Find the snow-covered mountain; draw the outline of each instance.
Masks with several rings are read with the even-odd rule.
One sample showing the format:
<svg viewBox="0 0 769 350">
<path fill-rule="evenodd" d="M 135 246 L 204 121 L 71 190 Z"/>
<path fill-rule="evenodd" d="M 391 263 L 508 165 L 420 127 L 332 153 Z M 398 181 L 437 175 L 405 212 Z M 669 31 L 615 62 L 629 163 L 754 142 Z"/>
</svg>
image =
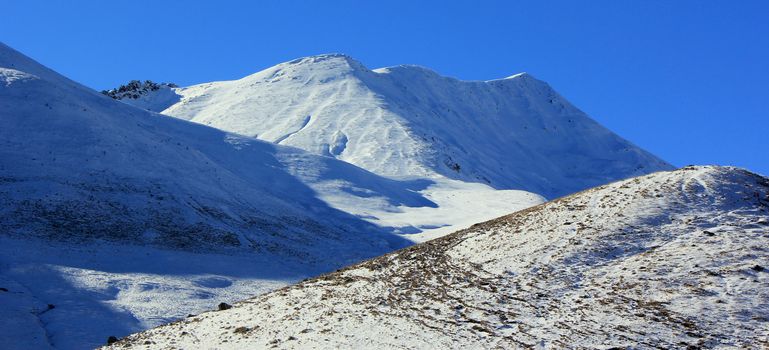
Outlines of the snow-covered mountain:
<svg viewBox="0 0 769 350">
<path fill-rule="evenodd" d="M 312 186 L 322 182 L 338 183 L 339 192 L 348 187 L 405 206 L 428 206 L 431 202 L 414 192 L 411 184 L 386 179 L 332 158 L 316 156 L 293 148 L 283 147 L 143 111 L 112 100 L 81 86 L 60 84 L 66 79 L 35 65 L 4 45 L 0 51 L 0 99 L 3 127 L 0 131 L 0 169 L 3 207 L 0 216 L 5 235 L 25 237 L 34 236 L 80 242 L 97 239 L 191 250 L 220 251 L 229 249 L 284 254 L 303 260 L 343 262 L 350 258 L 379 253 L 403 245 L 403 239 L 382 233 L 380 229 L 349 214 L 333 208 L 318 198 Z"/>
<path fill-rule="evenodd" d="M 459 82 L 413 66 L 371 71 L 345 56 L 327 55 L 292 61 L 238 81 L 207 84 L 186 88 L 140 82 L 108 96 L 78 84 L 0 43 L 0 237 L 0 343 L 4 349 L 50 348 L 77 349 L 102 345 L 108 335 L 122 336 L 249 296 L 257 295 L 343 266 L 542 202 L 544 198 L 528 189 L 552 198 L 596 183 L 670 167 L 600 127 L 560 98 L 545 84 L 523 75 L 496 82 Z M 156 110 L 197 123 L 151 112 Z"/>
<path fill-rule="evenodd" d="M 225 311 L 209 312 L 128 337 L 113 345 L 114 349 L 259 348 L 568 348 L 761 348 L 769 344 L 769 225 L 769 179 L 740 169 L 725 167 L 690 167 L 671 172 L 662 172 L 602 186 L 547 203 L 283 289 L 242 302 Z"/>
<path fill-rule="evenodd" d="M 78 349 L 102 345 L 109 335 L 121 336 L 187 316 L 217 305 L 255 295 L 411 244 L 402 234 L 444 230 L 542 202 L 541 196 L 521 191 L 497 191 L 487 186 L 448 180 L 384 178 L 342 161 L 196 124 L 130 106 L 69 80 L 0 43 L 0 253 L 0 347 Z M 172 92 L 170 85 L 153 91 Z M 464 208 L 469 201 L 477 202 L 469 211 Z"/>
<path fill-rule="evenodd" d="M 239 80 L 207 83 L 174 90 L 177 96 L 160 98 L 157 104 L 148 104 L 152 94 L 138 100 L 128 98 L 124 101 L 165 114 L 245 135 L 337 158 L 384 176 L 441 176 L 464 181 L 485 183 L 495 188 L 525 190 L 553 198 L 616 180 L 671 168 L 669 164 L 642 150 L 602 127 L 562 97 L 547 84 L 525 73 L 494 81 L 462 81 L 441 76 L 430 70 L 415 66 L 401 66 L 371 70 L 346 55 L 332 54 L 304 58 L 280 64 Z"/>
</svg>

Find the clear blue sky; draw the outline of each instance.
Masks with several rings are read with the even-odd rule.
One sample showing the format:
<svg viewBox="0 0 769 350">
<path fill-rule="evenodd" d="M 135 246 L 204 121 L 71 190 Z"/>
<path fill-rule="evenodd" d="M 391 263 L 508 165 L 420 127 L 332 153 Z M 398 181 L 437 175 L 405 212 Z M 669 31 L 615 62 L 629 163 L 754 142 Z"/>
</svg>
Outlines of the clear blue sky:
<svg viewBox="0 0 769 350">
<path fill-rule="evenodd" d="M 678 166 L 690 164 L 721 164 L 742 166 L 769 176 L 769 1 L 416 1 L 142 1 L 3 1 L 0 40 L 81 83 L 97 89 L 109 88 L 132 79 L 170 81 L 185 85 L 216 80 L 235 79 L 296 57 L 331 52 L 347 53 L 371 68 L 408 63 L 430 67 L 442 74 L 469 80 L 487 80 L 526 71 L 551 84 L 555 89 L 602 124 L 626 138 Z"/>
</svg>

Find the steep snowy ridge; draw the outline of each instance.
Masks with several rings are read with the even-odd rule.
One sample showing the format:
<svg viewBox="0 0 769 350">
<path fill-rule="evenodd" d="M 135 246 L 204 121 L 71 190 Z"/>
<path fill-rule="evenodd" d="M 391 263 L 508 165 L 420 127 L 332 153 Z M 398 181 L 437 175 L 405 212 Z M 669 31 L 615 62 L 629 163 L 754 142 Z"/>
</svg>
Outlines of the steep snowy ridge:
<svg viewBox="0 0 769 350">
<path fill-rule="evenodd" d="M 128 337 L 111 346 L 115 349 L 254 348 L 641 348 L 760 348 L 769 346 L 769 249 L 769 179 L 741 169 L 726 167 L 690 167 L 671 172 L 661 172 L 605 185 L 537 206 L 286 288 L 238 303 L 230 310 L 206 313 Z"/>
<path fill-rule="evenodd" d="M 408 65 L 371 70 L 346 55 L 331 54 L 308 57 L 284 63 L 238 80 L 202 84 L 174 90 L 182 98 L 169 108 L 164 104 L 149 108 L 168 115 L 281 144 L 295 146 L 317 154 L 332 156 L 385 176 L 404 177 L 414 176 L 441 177 L 487 184 L 495 188 L 525 190 L 553 198 L 611 181 L 661 170 L 670 170 L 671 166 L 602 127 L 555 92 L 549 85 L 526 74 L 518 74 L 505 79 L 486 81 L 465 81 L 444 77 L 426 68 Z"/>
</svg>

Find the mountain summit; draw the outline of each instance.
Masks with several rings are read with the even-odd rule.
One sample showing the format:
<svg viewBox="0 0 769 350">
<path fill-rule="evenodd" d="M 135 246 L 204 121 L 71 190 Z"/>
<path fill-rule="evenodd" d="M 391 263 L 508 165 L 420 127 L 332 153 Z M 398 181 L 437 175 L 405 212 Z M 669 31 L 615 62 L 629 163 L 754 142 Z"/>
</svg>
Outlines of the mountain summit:
<svg viewBox="0 0 769 350">
<path fill-rule="evenodd" d="M 177 102 L 142 107 L 183 119 L 340 159 L 381 175 L 396 177 L 428 176 L 483 183 L 498 189 L 518 189 L 537 193 L 552 198 L 616 180 L 672 168 L 669 164 L 644 151 L 599 125 L 563 98 L 547 84 L 526 73 L 492 81 L 462 81 L 442 76 L 424 67 L 406 65 L 370 70 L 347 55 L 329 54 L 302 58 L 283 63 L 238 80 L 207 83 L 174 90 L 179 97 Z"/>
</svg>

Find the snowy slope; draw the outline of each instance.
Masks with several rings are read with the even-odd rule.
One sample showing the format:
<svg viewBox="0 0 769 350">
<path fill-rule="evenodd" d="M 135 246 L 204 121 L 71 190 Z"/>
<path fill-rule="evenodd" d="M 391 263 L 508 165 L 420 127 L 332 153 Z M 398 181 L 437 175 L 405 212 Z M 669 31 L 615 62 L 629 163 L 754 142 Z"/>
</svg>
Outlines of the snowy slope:
<svg viewBox="0 0 769 350">
<path fill-rule="evenodd" d="M 769 179 L 743 170 L 726 167 L 691 167 L 671 172 L 661 172 L 592 189 L 469 228 L 464 230 L 240 303 L 228 311 L 210 312 L 131 336 L 112 346 L 116 349 L 241 348 L 587 348 L 762 348 L 769 345 L 769 225 Z"/>
<path fill-rule="evenodd" d="M 538 195 L 519 191 L 496 191 L 489 187 L 437 179 L 387 179 L 333 158 L 310 154 L 297 148 L 281 146 L 134 108 L 73 82 L 0 43 L 0 253 L 0 348 L 87 348 L 103 344 L 109 335 L 120 336 L 172 321 L 211 307 L 255 295 L 411 244 L 402 234 L 426 231 L 433 235 L 495 215 L 542 202 Z M 485 197 L 495 199 L 465 212 L 464 202 Z"/>
<path fill-rule="evenodd" d="M 142 106 L 169 115 L 225 130 L 285 145 L 295 146 L 317 154 L 332 156 L 384 176 L 441 176 L 459 180 L 483 183 L 498 189 L 525 190 L 553 198 L 611 181 L 661 170 L 669 170 L 671 166 L 602 127 L 559 95 L 545 83 L 525 73 L 494 81 L 461 81 L 441 76 L 430 70 L 415 66 L 402 66 L 371 70 L 346 55 L 332 54 L 304 58 L 280 64 L 239 80 L 208 83 L 173 90 L 182 98 L 170 107 L 165 102 L 154 106 L 145 104 L 150 97 L 140 99 Z M 126 103 L 137 103 L 129 98 Z"/>
</svg>

